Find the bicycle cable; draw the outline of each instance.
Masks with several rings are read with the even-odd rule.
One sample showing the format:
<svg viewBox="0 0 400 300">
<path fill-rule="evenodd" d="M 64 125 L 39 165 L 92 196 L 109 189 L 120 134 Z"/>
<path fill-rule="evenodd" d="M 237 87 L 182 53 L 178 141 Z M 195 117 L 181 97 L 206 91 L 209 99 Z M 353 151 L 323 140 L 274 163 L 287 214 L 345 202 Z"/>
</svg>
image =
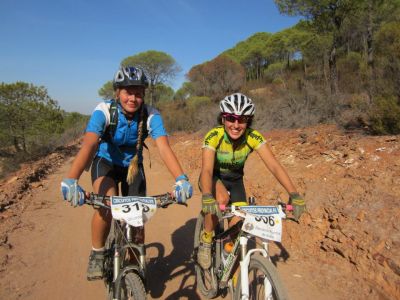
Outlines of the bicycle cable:
<svg viewBox="0 0 400 300">
<path fill-rule="evenodd" d="M 130 243 L 124 233 L 124 229 L 122 227 L 121 223 L 116 221 L 117 227 L 121 236 L 125 244 L 130 251 L 129 250 L 129 255 L 133 254 L 133 257 L 139 265 L 141 269 L 143 269 L 145 268 L 138 257 L 134 248 L 130 246 L 131 242 Z M 124 224 L 125 227 L 128 224 Z"/>
</svg>

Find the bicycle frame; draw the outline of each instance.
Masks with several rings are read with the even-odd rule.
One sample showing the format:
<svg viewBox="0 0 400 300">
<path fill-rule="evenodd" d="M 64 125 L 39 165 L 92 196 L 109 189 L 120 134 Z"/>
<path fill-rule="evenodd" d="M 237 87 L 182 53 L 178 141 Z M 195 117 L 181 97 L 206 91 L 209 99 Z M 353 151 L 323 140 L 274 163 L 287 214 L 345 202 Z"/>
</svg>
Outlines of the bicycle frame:
<svg viewBox="0 0 400 300">
<path fill-rule="evenodd" d="M 121 299 L 122 281 L 130 273 L 135 273 L 143 286 L 145 286 L 146 276 L 146 254 L 145 245 L 135 243 L 133 236 L 134 227 L 126 222 L 125 219 L 117 220 L 113 217 L 112 222 L 115 234 L 111 245 L 112 249 L 111 250 L 112 253 L 109 257 L 110 268 L 108 273 L 104 278 L 105 283 L 108 288 L 108 292 L 112 291 L 112 299 L 117 300 Z M 114 198 L 107 196 L 97 195 L 92 193 L 89 198 L 85 200 L 86 204 L 96 207 L 102 207 L 107 209 L 111 209 L 111 206 L 106 203 Z M 155 198 L 158 208 L 165 208 L 172 204 L 176 204 L 177 203 L 170 193 L 162 194 L 161 195 L 151 196 L 151 198 Z M 137 260 L 133 262 L 128 259 L 126 265 L 124 262 L 128 255 Z M 136 196 L 127 196 L 128 199 Z M 138 198 L 150 198 L 148 197 L 135 197 Z"/>
<path fill-rule="evenodd" d="M 225 264 L 217 258 L 217 265 L 223 265 L 223 271 L 220 277 L 219 288 L 225 288 L 228 283 L 233 267 L 239 255 L 239 249 L 240 251 L 240 261 L 239 261 L 241 285 L 241 292 L 240 299 L 245 300 L 249 300 L 249 268 L 251 256 L 256 253 L 260 253 L 264 258 L 269 259 L 268 246 L 268 241 L 263 239 L 262 240 L 262 247 L 249 250 L 247 246 L 250 238 L 255 236 L 245 232 L 241 229 L 241 224 L 240 222 L 235 226 L 240 228 L 239 232 L 234 244 L 232 251 L 229 255 Z M 273 290 L 270 282 L 268 278 L 264 278 L 264 291 L 265 299 L 271 299 Z M 244 219 L 244 213 L 232 206 L 231 212 L 227 216 L 223 216 L 222 219 L 226 219 L 234 216 L 238 216 Z M 235 224 L 233 227 L 229 228 L 216 236 L 217 243 L 222 245 L 222 241 L 223 237 L 228 235 L 230 231 L 234 230 Z M 217 257 L 221 257 L 221 247 L 217 247 L 216 252 Z M 231 285 L 231 292 L 234 292 Z"/>
</svg>

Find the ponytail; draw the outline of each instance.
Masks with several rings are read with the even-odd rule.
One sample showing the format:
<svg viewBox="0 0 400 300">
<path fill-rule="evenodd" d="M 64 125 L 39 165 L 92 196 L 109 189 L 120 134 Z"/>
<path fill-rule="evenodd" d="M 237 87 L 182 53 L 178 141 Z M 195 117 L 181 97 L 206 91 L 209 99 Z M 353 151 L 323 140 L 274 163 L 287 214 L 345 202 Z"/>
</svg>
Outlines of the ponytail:
<svg viewBox="0 0 400 300">
<path fill-rule="evenodd" d="M 145 109 L 144 104 L 142 104 L 140 112 L 139 120 L 138 125 L 138 138 L 136 148 L 136 153 L 132 159 L 128 168 L 127 178 L 126 179 L 128 184 L 132 184 L 136 175 L 137 175 L 139 170 L 138 163 L 139 157 L 139 153 L 141 153 L 143 149 L 143 141 L 144 125 L 145 127 L 144 120 L 144 113 Z"/>
</svg>

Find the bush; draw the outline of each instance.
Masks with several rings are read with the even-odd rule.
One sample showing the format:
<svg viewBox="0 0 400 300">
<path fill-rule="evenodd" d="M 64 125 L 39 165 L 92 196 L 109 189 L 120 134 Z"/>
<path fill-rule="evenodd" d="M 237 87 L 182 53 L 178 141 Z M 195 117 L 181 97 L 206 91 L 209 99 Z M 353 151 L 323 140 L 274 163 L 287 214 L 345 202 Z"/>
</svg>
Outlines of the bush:
<svg viewBox="0 0 400 300">
<path fill-rule="evenodd" d="M 376 101 L 370 115 L 370 119 L 371 129 L 374 134 L 400 134 L 400 107 L 397 102 L 395 97 L 391 97 L 387 98 L 379 97 Z"/>
<path fill-rule="evenodd" d="M 283 76 L 282 75 L 282 74 L 286 67 L 286 64 L 283 62 L 277 62 L 267 66 L 269 67 L 265 70 L 264 75 L 271 81 L 272 81 L 277 77 Z"/>
<path fill-rule="evenodd" d="M 159 107 L 163 118 L 164 124 L 168 132 L 180 131 L 193 132 L 206 128 L 210 128 L 216 125 L 217 116 L 219 112 L 218 106 L 207 97 L 192 97 L 187 101 L 177 101 L 166 103 Z"/>
<path fill-rule="evenodd" d="M 186 102 L 188 107 L 192 109 L 197 109 L 201 107 L 206 105 L 211 104 L 211 100 L 209 97 L 203 96 L 193 96 L 186 100 Z"/>
<path fill-rule="evenodd" d="M 360 53 L 354 52 L 350 52 L 344 56 L 339 58 L 337 63 L 339 82 L 340 88 L 344 91 L 350 93 L 357 93 L 365 89 L 365 85 L 364 80 L 367 78 L 366 75 L 367 70 L 366 66 L 366 62 L 363 58 Z"/>
</svg>

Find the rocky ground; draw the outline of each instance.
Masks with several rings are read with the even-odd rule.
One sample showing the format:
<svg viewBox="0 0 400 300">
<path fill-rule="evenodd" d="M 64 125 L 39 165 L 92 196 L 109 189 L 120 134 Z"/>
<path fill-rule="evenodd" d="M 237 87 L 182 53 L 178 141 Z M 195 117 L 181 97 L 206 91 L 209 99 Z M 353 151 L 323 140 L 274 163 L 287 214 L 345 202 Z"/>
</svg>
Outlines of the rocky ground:
<svg viewBox="0 0 400 300">
<path fill-rule="evenodd" d="M 60 148 L 53 153 L 46 157 L 30 164 L 23 165 L 20 170 L 12 174 L 0 183 L 0 247 L 0 274 L 7 271 L 8 252 L 12 247 L 8 240 L 8 234 L 22 226 L 21 219 L 21 215 L 30 204 L 30 200 L 33 194 L 41 188 L 48 175 L 52 173 L 62 165 L 63 165 L 68 158 L 78 152 L 79 144 L 76 143 L 66 147 Z M 39 210 L 44 203 L 35 203 Z"/>
<path fill-rule="evenodd" d="M 304 274 L 322 290 L 326 288 L 337 293 L 337 299 L 400 299 L 400 194 L 400 136 L 384 136 L 376 137 L 366 136 L 358 132 L 342 132 L 334 126 L 325 125 L 295 130 L 278 130 L 264 133 L 274 153 L 287 170 L 301 193 L 305 195 L 308 211 L 299 224 L 292 222 L 286 222 L 282 244 L 275 247 L 276 259 L 297 262 Z M 21 225 L 20 215 L 28 205 L 32 193 L 39 189 L 46 176 L 64 163 L 68 157 L 77 151 L 77 145 L 59 150 L 43 160 L 24 166 L 21 170 L 0 183 L 0 277 L 7 275 L 8 255 L 13 246 L 8 240 L 8 235 Z M 256 156 L 252 155 L 247 163 L 245 181 L 248 193 L 255 196 L 259 203 L 274 203 L 278 197 L 286 201 L 288 196 Z M 200 153 L 202 133 L 188 135 L 181 133 L 172 136 L 170 140 L 174 150 L 193 183 L 197 182 L 201 164 Z M 35 203 L 40 210 L 41 204 Z"/>
</svg>

